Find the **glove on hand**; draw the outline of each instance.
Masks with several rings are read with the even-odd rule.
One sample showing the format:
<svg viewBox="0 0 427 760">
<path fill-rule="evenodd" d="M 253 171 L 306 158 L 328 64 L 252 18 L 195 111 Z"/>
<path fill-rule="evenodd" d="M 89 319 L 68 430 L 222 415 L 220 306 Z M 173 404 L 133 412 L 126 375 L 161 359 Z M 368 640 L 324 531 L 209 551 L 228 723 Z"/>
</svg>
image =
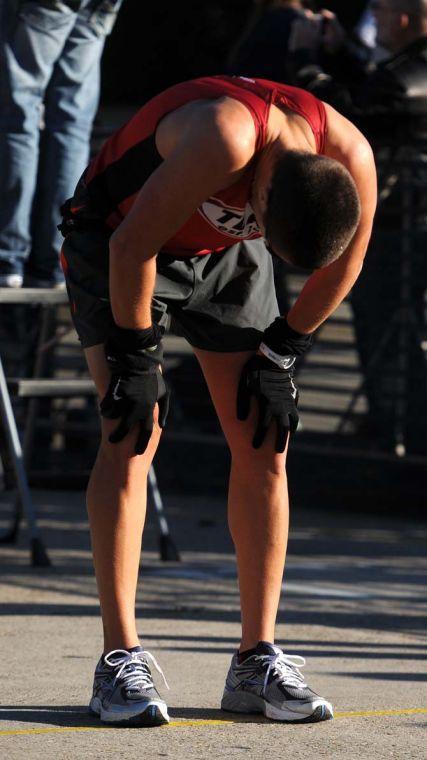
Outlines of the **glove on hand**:
<svg viewBox="0 0 427 760">
<path fill-rule="evenodd" d="M 237 398 L 237 417 L 241 420 L 247 419 L 250 409 L 251 395 L 257 399 L 259 413 L 257 426 L 253 441 L 253 448 L 259 448 L 262 444 L 272 421 L 276 421 L 276 438 L 275 449 L 279 454 L 284 451 L 288 434 L 296 431 L 299 419 L 297 408 L 298 400 L 298 391 L 293 379 L 293 366 L 297 355 L 300 355 L 311 346 L 312 336 L 296 332 L 287 323 L 286 318 L 279 317 L 265 330 L 260 347 L 261 355 L 254 356 L 244 366 L 239 384 Z"/>
<path fill-rule="evenodd" d="M 303 354 L 311 346 L 313 334 L 305 334 L 299 333 L 291 328 L 287 322 L 286 317 L 277 317 L 266 329 L 262 337 L 261 346 L 266 346 L 274 352 L 284 358 L 290 359 Z"/>
<path fill-rule="evenodd" d="M 142 454 L 148 445 L 153 429 L 153 416 L 155 404 L 159 404 L 159 426 L 164 427 L 169 407 L 169 391 L 160 370 L 163 357 L 161 342 L 161 330 L 156 324 L 145 330 L 129 330 L 115 326 L 105 345 L 105 353 L 112 375 L 108 390 L 100 406 L 102 416 L 109 419 L 120 419 L 119 424 L 109 437 L 110 443 L 116 443 L 124 439 L 135 425 L 139 424 L 140 429 L 135 446 L 135 454 Z"/>
<path fill-rule="evenodd" d="M 249 360 L 244 367 L 239 384 L 237 398 L 237 416 L 239 420 L 245 420 L 249 416 L 251 396 L 254 396 L 258 403 L 258 422 L 252 445 L 256 449 L 260 448 L 265 438 L 272 421 L 276 421 L 276 435 L 275 450 L 279 453 L 284 451 L 288 434 L 296 430 L 299 418 L 297 410 L 298 392 L 293 380 L 293 371 L 282 369 L 268 359 L 263 356 L 256 355 Z"/>
</svg>

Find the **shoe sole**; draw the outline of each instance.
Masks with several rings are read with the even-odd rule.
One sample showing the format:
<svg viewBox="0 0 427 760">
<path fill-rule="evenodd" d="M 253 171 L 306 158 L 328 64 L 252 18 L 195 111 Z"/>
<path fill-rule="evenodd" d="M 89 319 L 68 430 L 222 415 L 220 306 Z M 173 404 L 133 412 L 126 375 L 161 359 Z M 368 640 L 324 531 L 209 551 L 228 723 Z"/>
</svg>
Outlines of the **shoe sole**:
<svg viewBox="0 0 427 760">
<path fill-rule="evenodd" d="M 232 693 L 226 692 L 223 696 L 221 703 L 221 709 L 227 712 L 232 712 L 244 714 L 263 714 L 268 718 L 272 720 L 289 723 L 315 723 L 333 719 L 333 709 L 331 704 L 325 701 L 313 704 L 314 710 L 309 714 L 299 713 L 290 709 L 285 710 L 276 708 L 261 697 L 249 694 L 239 695 Z"/>
<path fill-rule="evenodd" d="M 113 712 L 104 709 L 97 698 L 93 698 L 90 703 L 89 707 L 89 711 L 100 718 L 101 722 L 111 725 L 133 727 L 154 727 L 169 723 L 170 718 L 168 714 L 166 705 L 158 702 L 150 702 L 145 705 L 143 711 L 125 718 L 124 712 Z"/>
</svg>

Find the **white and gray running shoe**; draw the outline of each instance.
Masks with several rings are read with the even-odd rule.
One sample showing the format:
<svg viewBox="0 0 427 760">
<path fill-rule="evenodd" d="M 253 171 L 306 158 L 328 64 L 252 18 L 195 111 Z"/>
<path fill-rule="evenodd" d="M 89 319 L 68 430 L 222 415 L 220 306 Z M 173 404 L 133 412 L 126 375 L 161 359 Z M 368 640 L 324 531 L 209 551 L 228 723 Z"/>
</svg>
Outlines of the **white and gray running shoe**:
<svg viewBox="0 0 427 760">
<path fill-rule="evenodd" d="M 169 688 L 164 675 L 153 655 L 145 649 L 137 650 L 114 650 L 101 657 L 96 667 L 94 678 L 93 693 L 89 708 L 94 713 L 99 716 L 102 722 L 118 724 L 129 726 L 156 726 L 170 722 L 166 703 L 162 699 L 154 686 L 149 664 L 151 661 L 162 677 L 167 688 Z"/>
<path fill-rule="evenodd" d="M 278 647 L 266 642 L 259 642 L 254 653 L 239 664 L 237 654 L 233 657 L 227 677 L 221 704 L 223 710 L 241 713 L 263 713 L 266 717 L 277 721 L 306 723 L 323 721 L 333 718 L 333 710 L 332 705 L 309 688 L 298 668 L 305 665 L 305 659 L 297 655 L 287 655 Z"/>
</svg>

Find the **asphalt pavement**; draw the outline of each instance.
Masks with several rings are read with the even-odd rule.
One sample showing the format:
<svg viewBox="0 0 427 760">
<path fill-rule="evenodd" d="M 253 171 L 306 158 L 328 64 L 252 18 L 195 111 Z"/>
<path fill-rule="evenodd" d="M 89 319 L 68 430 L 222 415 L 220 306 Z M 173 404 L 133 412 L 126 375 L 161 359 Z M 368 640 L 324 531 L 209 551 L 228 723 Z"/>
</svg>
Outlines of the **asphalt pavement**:
<svg viewBox="0 0 427 760">
<path fill-rule="evenodd" d="M 53 562 L 52 569 L 32 569 L 29 564 L 25 530 L 16 547 L 0 546 L 1 660 L 0 756 L 8 760 L 96 758 L 170 758 L 174 760 L 216 758 L 355 758 L 362 760 L 426 757 L 425 727 L 427 722 L 425 595 L 425 524 L 373 515 L 347 514 L 345 509 L 331 513 L 293 507 L 292 528 L 276 640 L 287 651 L 307 658 L 304 672 L 311 686 L 335 704 L 335 721 L 311 725 L 281 725 L 256 716 L 234 716 L 220 711 L 219 702 L 231 654 L 238 644 L 239 612 L 234 557 L 225 525 L 225 498 L 189 495 L 167 497 L 166 504 L 173 535 L 181 553 L 181 562 L 165 563 L 159 560 L 157 526 L 151 513 L 145 535 L 137 604 L 141 642 L 156 656 L 172 688 L 165 695 L 170 707 L 171 725 L 153 729 L 122 729 L 103 727 L 86 712 L 94 666 L 101 650 L 101 630 L 95 583 L 93 577 L 83 496 L 81 492 L 36 492 L 43 534 Z M 2 495 L 0 515 L 7 519 L 6 494 Z"/>
</svg>

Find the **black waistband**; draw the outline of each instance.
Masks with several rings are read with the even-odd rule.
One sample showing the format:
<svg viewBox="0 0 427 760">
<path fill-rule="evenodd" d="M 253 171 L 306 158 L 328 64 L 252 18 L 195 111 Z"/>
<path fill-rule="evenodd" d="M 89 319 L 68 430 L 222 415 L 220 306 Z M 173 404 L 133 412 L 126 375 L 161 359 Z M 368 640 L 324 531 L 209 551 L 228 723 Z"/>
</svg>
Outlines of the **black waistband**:
<svg viewBox="0 0 427 760">
<path fill-rule="evenodd" d="M 61 207 L 61 212 L 63 216 L 62 222 L 57 227 L 63 236 L 64 238 L 70 233 L 75 231 L 84 232 L 82 231 L 95 230 L 103 232 L 109 235 L 112 235 L 112 230 L 106 225 L 105 220 L 98 217 L 86 216 L 83 214 L 77 214 L 72 211 L 72 199 L 68 199 Z"/>
</svg>

